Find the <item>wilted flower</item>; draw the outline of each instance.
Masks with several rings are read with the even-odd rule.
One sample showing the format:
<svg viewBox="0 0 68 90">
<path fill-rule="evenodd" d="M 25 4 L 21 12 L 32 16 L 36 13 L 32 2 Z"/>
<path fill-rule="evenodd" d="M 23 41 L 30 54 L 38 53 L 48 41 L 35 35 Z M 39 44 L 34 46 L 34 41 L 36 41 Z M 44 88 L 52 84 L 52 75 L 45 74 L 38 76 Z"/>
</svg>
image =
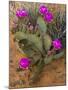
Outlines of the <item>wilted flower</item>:
<svg viewBox="0 0 68 90">
<path fill-rule="evenodd" d="M 39 13 L 43 15 L 47 13 L 48 12 L 48 8 L 45 6 L 44 5 L 40 5 L 39 9 Z"/>
<path fill-rule="evenodd" d="M 24 9 L 20 9 L 16 11 L 16 16 L 21 18 L 22 17 L 28 16 L 28 11 Z"/>
<path fill-rule="evenodd" d="M 47 12 L 44 16 L 44 20 L 49 23 L 53 20 L 53 14 L 51 12 Z"/>
<path fill-rule="evenodd" d="M 57 50 L 61 49 L 62 48 L 62 44 L 60 40 L 59 39 L 55 39 L 52 43 L 54 48 Z"/>
<path fill-rule="evenodd" d="M 20 68 L 27 69 L 28 69 L 30 65 L 30 61 L 29 58 L 21 58 L 19 64 Z"/>
</svg>

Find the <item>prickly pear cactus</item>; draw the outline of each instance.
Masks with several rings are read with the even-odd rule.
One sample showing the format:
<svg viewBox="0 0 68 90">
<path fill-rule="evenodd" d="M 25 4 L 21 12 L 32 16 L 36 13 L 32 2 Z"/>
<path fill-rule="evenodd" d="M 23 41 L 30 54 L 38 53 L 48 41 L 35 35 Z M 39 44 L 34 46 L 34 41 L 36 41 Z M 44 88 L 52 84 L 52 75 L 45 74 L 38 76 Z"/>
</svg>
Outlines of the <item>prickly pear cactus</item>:
<svg viewBox="0 0 68 90">
<path fill-rule="evenodd" d="M 29 69 L 31 73 L 31 75 L 29 79 L 30 84 L 31 83 L 36 81 L 37 78 L 38 80 L 38 76 L 43 69 L 46 64 L 50 64 L 53 60 L 57 60 L 59 58 L 64 56 L 65 46 L 65 41 L 66 37 L 65 32 L 66 31 L 65 28 L 65 14 L 62 15 L 62 20 L 61 20 L 61 16 L 60 14 L 56 14 L 56 16 L 54 15 L 53 14 L 49 9 L 49 8 L 44 5 L 42 6 L 38 5 L 40 6 L 34 8 L 36 9 L 32 10 L 30 7 L 28 10 L 25 8 L 21 8 L 15 12 L 16 16 L 18 19 L 18 20 L 17 24 L 15 28 L 13 28 L 12 32 L 14 36 L 14 40 L 16 43 L 18 47 L 17 48 L 20 52 L 20 53 L 24 52 L 27 58 L 28 59 L 24 59 L 24 61 L 23 60 L 23 58 L 22 58 L 20 63 L 19 64 L 19 68 L 23 70 Z M 46 10 L 44 12 L 43 8 L 43 6 Z M 27 62 L 30 61 L 30 63 Z M 24 64 L 23 66 L 23 61 L 24 63 Z M 59 17 L 60 19 L 58 19 Z M 59 26 L 58 24 L 59 22 Z"/>
</svg>

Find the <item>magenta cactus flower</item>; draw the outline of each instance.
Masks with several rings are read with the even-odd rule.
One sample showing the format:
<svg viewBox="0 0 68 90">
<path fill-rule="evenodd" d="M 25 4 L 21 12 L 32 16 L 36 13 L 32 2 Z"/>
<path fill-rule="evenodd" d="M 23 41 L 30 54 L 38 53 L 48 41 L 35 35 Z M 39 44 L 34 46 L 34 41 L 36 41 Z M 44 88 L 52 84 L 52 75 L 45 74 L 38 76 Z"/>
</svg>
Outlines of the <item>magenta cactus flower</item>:
<svg viewBox="0 0 68 90">
<path fill-rule="evenodd" d="M 53 18 L 53 14 L 51 12 L 47 12 L 44 16 L 44 20 L 49 23 L 52 22 Z"/>
<path fill-rule="evenodd" d="M 16 11 L 16 16 L 22 18 L 20 17 L 24 17 L 28 16 L 28 11 L 24 9 L 20 9 Z"/>
<path fill-rule="evenodd" d="M 19 64 L 20 68 L 24 69 L 28 69 L 30 65 L 30 59 L 26 57 L 25 58 L 21 58 L 19 62 Z"/>
<path fill-rule="evenodd" d="M 48 8 L 46 6 L 42 5 L 40 5 L 39 9 L 39 13 L 43 15 L 44 15 L 48 12 Z"/>
<path fill-rule="evenodd" d="M 62 48 L 62 44 L 60 40 L 59 39 L 55 39 L 52 43 L 54 48 L 57 50 L 61 49 Z"/>
</svg>

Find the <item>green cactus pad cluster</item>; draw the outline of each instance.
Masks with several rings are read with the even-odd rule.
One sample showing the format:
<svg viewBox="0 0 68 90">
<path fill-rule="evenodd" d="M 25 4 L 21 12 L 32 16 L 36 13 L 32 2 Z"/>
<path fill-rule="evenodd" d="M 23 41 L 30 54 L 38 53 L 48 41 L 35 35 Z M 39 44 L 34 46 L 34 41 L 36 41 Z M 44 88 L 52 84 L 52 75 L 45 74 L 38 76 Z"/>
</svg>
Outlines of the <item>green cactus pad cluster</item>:
<svg viewBox="0 0 68 90">
<path fill-rule="evenodd" d="M 17 28 L 15 29 L 16 31 L 14 34 L 14 39 L 18 46 L 19 46 L 19 50 L 25 53 L 27 57 L 29 57 L 31 61 L 31 64 L 29 69 L 30 69 L 33 74 L 32 75 L 30 79 L 30 81 L 34 82 L 38 77 L 38 76 L 43 69 L 46 64 L 50 64 L 53 60 L 57 60 L 59 58 L 64 56 L 65 47 L 65 43 L 66 37 L 64 36 L 66 36 L 64 32 L 65 30 L 65 22 L 66 22 L 64 18 L 65 18 L 65 15 L 62 15 L 62 21 L 61 18 L 60 14 L 56 14 L 56 15 L 52 23 L 46 23 L 42 16 L 40 14 L 39 16 L 38 8 L 35 8 L 35 9 L 33 12 L 30 8 L 29 11 L 29 17 L 27 18 L 23 21 L 23 18 L 20 23 L 20 20 L 19 20 Z M 56 40 L 56 38 L 61 39 L 62 43 L 62 47 L 63 46 L 60 50 L 55 50 L 53 46 L 52 47 L 52 42 L 55 38 Z M 32 68 L 37 67 L 34 69 Z M 33 29 L 30 28 L 34 27 L 33 28 Z M 25 22 L 26 19 L 26 24 Z M 59 26 L 58 24 L 59 22 Z M 61 19 L 58 19 L 59 18 Z"/>
</svg>

